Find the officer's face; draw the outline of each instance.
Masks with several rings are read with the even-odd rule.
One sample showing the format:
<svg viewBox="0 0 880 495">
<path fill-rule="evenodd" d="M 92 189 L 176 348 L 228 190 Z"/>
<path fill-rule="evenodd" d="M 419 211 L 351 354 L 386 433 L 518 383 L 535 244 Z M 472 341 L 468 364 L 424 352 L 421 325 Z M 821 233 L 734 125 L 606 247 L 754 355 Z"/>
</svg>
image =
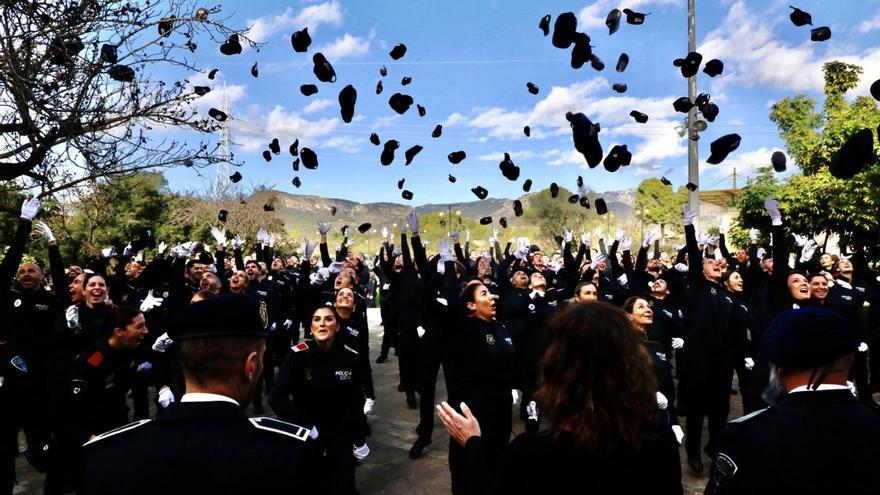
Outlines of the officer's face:
<svg viewBox="0 0 880 495">
<path fill-rule="evenodd" d="M 280 271 L 284 269 L 284 265 L 281 259 L 279 258 L 275 258 L 277 259 L 274 259 L 271 266 L 273 271 Z"/>
<path fill-rule="evenodd" d="M 355 303 L 354 292 L 349 288 L 342 288 L 337 292 L 336 296 L 335 305 L 337 308 L 350 309 L 354 309 Z"/>
<path fill-rule="evenodd" d="M 594 301 L 598 300 L 598 294 L 595 285 L 591 284 L 588 284 L 581 287 L 579 291 L 575 297 L 575 301 L 578 302 Z"/>
<path fill-rule="evenodd" d="M 332 310 L 328 308 L 319 308 L 313 315 L 311 323 L 311 332 L 315 341 L 319 344 L 332 342 L 338 331 L 338 323 Z"/>
<path fill-rule="evenodd" d="M 117 328 L 113 331 L 122 348 L 127 349 L 135 349 L 140 346 L 148 331 L 143 314 L 139 314 L 124 328 Z"/>
<path fill-rule="evenodd" d="M 728 279 L 724 284 L 726 289 L 732 292 L 743 292 L 743 280 L 741 276 L 738 272 L 733 272 Z"/>
<path fill-rule="evenodd" d="M 542 274 L 538 272 L 536 272 L 531 275 L 530 280 L 530 285 L 532 289 L 539 290 L 546 290 L 546 280 Z"/>
<path fill-rule="evenodd" d="M 511 279 L 511 282 L 514 287 L 520 289 L 528 287 L 529 281 L 528 277 L 524 271 L 517 271 Z"/>
<path fill-rule="evenodd" d="M 474 293 L 474 301 L 467 303 L 467 308 L 477 317 L 484 320 L 490 320 L 496 316 L 496 307 L 495 296 L 490 292 L 486 286 L 479 282 L 471 282 L 478 285 Z"/>
<path fill-rule="evenodd" d="M 833 259 L 830 255 L 826 253 L 821 255 L 819 261 L 821 267 L 826 270 L 830 270 L 834 265 Z"/>
<path fill-rule="evenodd" d="M 248 278 L 244 271 L 239 270 L 235 271 L 230 279 L 230 288 L 234 291 L 239 291 L 244 288 L 247 282 Z"/>
<path fill-rule="evenodd" d="M 788 276 L 787 283 L 790 294 L 795 301 L 802 301 L 810 299 L 810 287 L 806 279 L 803 275 L 795 273 Z"/>
<path fill-rule="evenodd" d="M 222 284 L 219 278 L 214 273 L 206 272 L 202 277 L 199 284 L 200 290 L 205 290 L 211 292 L 215 294 L 219 294 Z"/>
<path fill-rule="evenodd" d="M 35 263 L 23 263 L 20 268 L 17 275 L 17 279 L 19 284 L 23 290 L 30 292 L 36 291 L 40 287 L 43 277 L 41 269 Z"/>
<path fill-rule="evenodd" d="M 299 265 L 299 259 L 295 256 L 289 256 L 287 260 L 287 264 L 288 268 L 293 268 Z"/>
<path fill-rule="evenodd" d="M 828 284 L 828 280 L 822 275 L 817 275 L 812 277 L 811 277 L 809 281 L 810 293 L 812 296 L 821 301 L 827 297 L 829 291 Z"/>
<path fill-rule="evenodd" d="M 543 268 L 544 264 L 544 260 L 543 255 L 539 253 L 535 253 L 532 257 L 532 263 L 534 267 L 539 269 Z"/>
<path fill-rule="evenodd" d="M 478 262 L 477 268 L 478 276 L 483 277 L 487 276 L 491 276 L 491 264 L 487 258 L 481 258 Z"/>
<path fill-rule="evenodd" d="M 102 304 L 106 300 L 108 293 L 106 282 L 103 277 L 95 275 L 89 278 L 83 290 L 85 301 L 91 306 Z"/>
<path fill-rule="evenodd" d="M 630 317 L 635 324 L 640 327 L 644 327 L 653 323 L 653 312 L 647 301 L 640 298 L 636 300 L 631 312 Z"/>
<path fill-rule="evenodd" d="M 719 280 L 722 274 L 721 268 L 719 266 L 716 260 L 708 258 L 706 258 L 703 261 L 702 269 L 703 267 L 703 274 L 706 279 L 710 281 L 715 282 Z"/>
<path fill-rule="evenodd" d="M 255 262 L 250 262 L 246 264 L 245 272 L 248 280 L 255 280 L 259 276 L 260 272 L 260 266 Z"/>
<path fill-rule="evenodd" d="M 344 288 L 349 288 L 353 287 L 352 278 L 348 272 L 344 271 L 338 275 L 334 281 L 334 290 L 338 290 Z"/>
<path fill-rule="evenodd" d="M 190 279 L 194 282 L 199 282 L 206 270 L 206 265 L 201 263 L 194 263 L 190 268 L 188 274 Z"/>
<path fill-rule="evenodd" d="M 739 249 L 736 254 L 736 258 L 739 263 L 745 263 L 748 259 L 748 254 L 746 250 L 744 249 Z"/>
<path fill-rule="evenodd" d="M 841 273 L 847 274 L 851 274 L 853 271 L 853 266 L 852 262 L 848 259 L 841 259 L 838 263 L 838 268 Z"/>
<path fill-rule="evenodd" d="M 80 302 L 84 300 L 83 283 L 85 278 L 85 274 L 81 273 L 75 277 L 68 287 L 71 298 L 71 301 L 75 304 Z"/>
<path fill-rule="evenodd" d="M 131 279 L 135 279 L 139 277 L 144 268 L 144 266 L 137 262 L 133 262 L 128 265 L 126 272 L 126 276 Z"/>
<path fill-rule="evenodd" d="M 394 269 L 397 270 L 402 270 L 403 266 L 403 259 L 402 255 L 400 255 L 395 258 L 394 263 Z"/>
<path fill-rule="evenodd" d="M 668 294 L 668 285 L 666 281 L 662 279 L 658 279 L 652 283 L 651 288 L 652 295 L 664 295 Z"/>
</svg>

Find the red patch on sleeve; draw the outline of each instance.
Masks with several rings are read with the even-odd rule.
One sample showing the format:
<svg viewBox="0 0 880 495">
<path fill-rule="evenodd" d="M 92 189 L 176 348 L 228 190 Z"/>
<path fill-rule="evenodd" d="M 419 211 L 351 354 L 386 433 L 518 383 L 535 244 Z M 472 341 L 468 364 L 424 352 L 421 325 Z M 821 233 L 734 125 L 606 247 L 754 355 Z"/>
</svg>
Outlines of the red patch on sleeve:
<svg viewBox="0 0 880 495">
<path fill-rule="evenodd" d="M 291 348 L 296 352 L 307 350 L 309 348 L 307 343 L 305 342 L 301 342 Z"/>
<path fill-rule="evenodd" d="M 93 367 L 98 367 L 103 361 L 105 357 L 101 351 L 96 351 L 87 359 L 87 363 Z"/>
</svg>

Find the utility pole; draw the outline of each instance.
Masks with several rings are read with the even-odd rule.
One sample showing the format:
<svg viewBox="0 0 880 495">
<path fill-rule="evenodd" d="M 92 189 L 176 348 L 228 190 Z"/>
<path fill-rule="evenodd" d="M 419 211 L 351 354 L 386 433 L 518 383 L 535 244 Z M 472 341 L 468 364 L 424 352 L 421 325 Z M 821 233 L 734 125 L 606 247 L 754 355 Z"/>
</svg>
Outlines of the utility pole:
<svg viewBox="0 0 880 495">
<path fill-rule="evenodd" d="M 698 136 L 693 128 L 696 118 L 697 108 L 693 107 L 688 114 L 688 181 L 699 186 L 699 174 L 698 141 L 691 138 Z M 695 0 L 688 0 L 688 51 L 692 52 L 696 51 L 695 37 Z M 697 213 L 696 223 L 695 227 L 698 228 L 699 220 L 699 189 L 692 191 L 688 191 L 688 204 L 689 208 Z M 688 96 L 691 102 L 695 102 L 697 94 L 696 74 L 688 79 Z"/>
</svg>

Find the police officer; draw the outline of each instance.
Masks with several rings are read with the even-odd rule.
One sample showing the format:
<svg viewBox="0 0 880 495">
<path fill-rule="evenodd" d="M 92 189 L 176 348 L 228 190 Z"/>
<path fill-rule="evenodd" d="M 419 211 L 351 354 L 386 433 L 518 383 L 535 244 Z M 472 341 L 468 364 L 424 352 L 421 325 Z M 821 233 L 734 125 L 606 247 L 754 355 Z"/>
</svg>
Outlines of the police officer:
<svg viewBox="0 0 880 495">
<path fill-rule="evenodd" d="M 340 327 L 337 313 L 330 307 L 320 307 L 314 311 L 310 322 L 312 339 L 302 341 L 294 347 L 283 364 L 269 396 L 269 403 L 280 419 L 314 425 L 318 433 L 317 444 L 322 451 L 318 471 L 312 476 L 323 481 L 322 491 L 334 494 L 356 494 L 355 469 L 358 461 L 363 460 L 370 452 L 365 440 L 369 430 L 363 409 L 364 403 L 362 365 L 358 352 L 339 338 Z"/>
<path fill-rule="evenodd" d="M 880 462 L 880 415 L 859 403 L 847 386 L 847 377 L 859 343 L 856 330 L 850 322 L 830 310 L 809 307 L 783 312 L 773 320 L 763 336 L 762 351 L 771 364 L 771 380 L 765 396 L 771 406 L 734 421 L 725 429 L 706 489 L 706 494 L 773 493 L 880 493 L 880 480 L 876 475 L 876 467 Z"/>
<path fill-rule="evenodd" d="M 131 494 L 184 493 L 278 493 L 290 491 L 293 487 L 304 493 L 312 493 L 309 474 L 314 459 L 310 429 L 268 418 L 247 418 L 243 409 L 249 402 L 261 372 L 266 333 L 255 301 L 237 296 L 220 296 L 187 306 L 172 324 L 169 333 L 184 373 L 187 393 L 154 421 L 142 420 L 100 435 L 84 446 L 84 494 L 117 493 L 121 490 Z"/>
</svg>

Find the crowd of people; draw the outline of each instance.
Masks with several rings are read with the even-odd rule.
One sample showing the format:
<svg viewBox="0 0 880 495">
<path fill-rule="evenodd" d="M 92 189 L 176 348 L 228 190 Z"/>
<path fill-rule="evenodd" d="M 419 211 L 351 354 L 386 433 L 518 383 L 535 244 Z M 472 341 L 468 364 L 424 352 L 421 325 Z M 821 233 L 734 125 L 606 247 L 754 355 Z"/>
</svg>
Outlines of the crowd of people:
<svg viewBox="0 0 880 495">
<path fill-rule="evenodd" d="M 767 247 L 759 244 L 760 231 L 751 230 L 748 244 L 729 251 L 723 228 L 717 237 L 697 232 L 693 210 L 682 212 L 686 244 L 671 255 L 660 251 L 660 238 L 649 232 L 639 244 L 623 231 L 576 235 L 563 226 L 555 244 L 543 249 L 524 240 L 501 243 L 496 229 L 485 252 L 471 251 L 469 233 L 453 232 L 428 254 L 415 210 L 403 222 L 398 242 L 383 228 L 383 245 L 373 259 L 348 251 L 348 237 L 332 256 L 327 241 L 330 224 L 318 224 L 319 243 L 306 239 L 299 253 L 276 253 L 274 237 L 261 229 L 253 244 L 238 236 L 228 239 L 221 220 L 211 231 L 214 249 L 202 242 L 156 243 L 150 231 L 118 251 L 109 247 L 89 267 L 65 263 L 50 227 L 36 220 L 41 205 L 34 198 L 23 203 L 20 222 L 0 267 L 0 396 L 3 400 L 0 493 L 13 493 L 19 432 L 26 434 L 26 461 L 46 475 L 44 493 L 112 493 L 121 483 L 127 493 L 271 492 L 275 483 L 300 486 L 305 492 L 356 493 L 355 470 L 369 455 L 370 419 L 376 400 L 403 401 L 419 414 L 418 435 L 408 454 L 416 460 L 431 446 L 436 414 L 450 433 L 448 455 L 453 493 L 534 493 L 539 490 L 593 492 L 649 490 L 661 493 L 682 493 L 679 445 L 684 444 L 688 467 L 698 476 L 712 460 L 706 493 L 759 493 L 808 467 L 812 474 L 798 480 L 810 492 L 827 486 L 829 468 L 849 467 L 851 493 L 878 492 L 869 467 L 879 458 L 871 449 L 880 434 L 874 393 L 880 385 L 880 359 L 871 359 L 880 333 L 880 277 L 860 253 L 821 253 L 815 240 L 786 234 L 778 203 L 770 197 L 764 204 L 772 223 Z M 398 363 L 400 397 L 376 397 L 371 366 L 388 364 L 392 347 Z M 370 359 L 367 305 L 378 298 L 384 332 L 376 361 Z M 21 261 L 32 233 L 47 241 L 49 267 Z M 800 461 L 774 471 L 779 445 L 790 441 Z M 227 461 L 256 467 L 245 479 L 236 479 L 222 468 Z M 827 405 L 811 424 L 810 408 L 795 410 L 793 396 L 813 397 L 796 404 Z M 731 400 L 740 400 L 746 416 L 727 426 Z M 436 397 L 441 366 L 448 397 Z M 515 418 L 523 422 L 524 434 L 511 441 Z M 243 407 L 262 417 L 269 405 L 274 417 L 246 418 Z M 308 484 L 295 474 L 310 471 Z M 761 441 L 747 441 L 759 430 Z"/>
</svg>

